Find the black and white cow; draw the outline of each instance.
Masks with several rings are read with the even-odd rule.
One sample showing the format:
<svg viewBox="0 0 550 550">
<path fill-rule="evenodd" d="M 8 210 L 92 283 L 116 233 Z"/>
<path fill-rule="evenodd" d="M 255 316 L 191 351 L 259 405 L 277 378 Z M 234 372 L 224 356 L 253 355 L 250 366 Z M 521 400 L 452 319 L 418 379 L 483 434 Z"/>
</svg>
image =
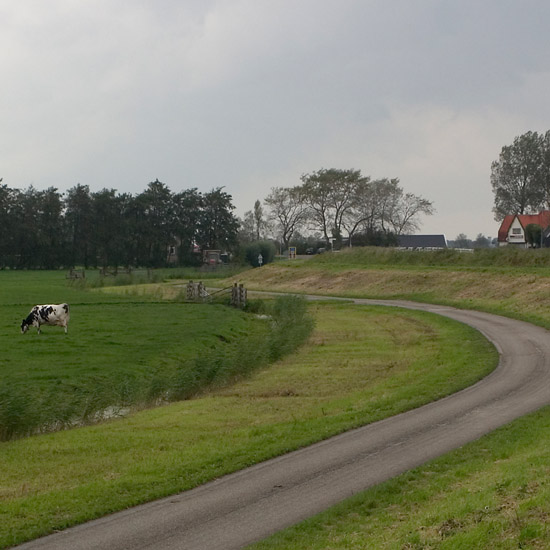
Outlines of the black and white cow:
<svg viewBox="0 0 550 550">
<path fill-rule="evenodd" d="M 34 306 L 28 316 L 22 321 L 21 327 L 21 331 L 23 334 L 32 326 L 36 326 L 39 335 L 41 331 L 40 328 L 43 324 L 55 326 L 63 326 L 66 334 L 68 330 L 67 326 L 70 318 L 68 304 L 64 303 L 65 304 L 51 305 L 38 305 Z"/>
</svg>

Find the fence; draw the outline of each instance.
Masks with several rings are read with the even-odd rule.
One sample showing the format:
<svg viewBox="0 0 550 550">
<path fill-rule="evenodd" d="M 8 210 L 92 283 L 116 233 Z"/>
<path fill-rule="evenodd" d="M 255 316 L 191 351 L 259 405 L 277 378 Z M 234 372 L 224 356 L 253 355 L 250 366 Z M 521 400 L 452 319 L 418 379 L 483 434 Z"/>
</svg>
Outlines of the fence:
<svg viewBox="0 0 550 550">
<path fill-rule="evenodd" d="M 209 293 L 204 285 L 202 281 L 197 283 L 191 280 L 186 284 L 186 300 L 191 301 L 210 301 L 213 297 L 217 297 L 226 294 L 231 294 L 230 304 L 235 307 L 243 308 L 246 306 L 247 298 L 247 289 L 241 284 L 234 283 L 233 287 L 228 287 Z"/>
</svg>

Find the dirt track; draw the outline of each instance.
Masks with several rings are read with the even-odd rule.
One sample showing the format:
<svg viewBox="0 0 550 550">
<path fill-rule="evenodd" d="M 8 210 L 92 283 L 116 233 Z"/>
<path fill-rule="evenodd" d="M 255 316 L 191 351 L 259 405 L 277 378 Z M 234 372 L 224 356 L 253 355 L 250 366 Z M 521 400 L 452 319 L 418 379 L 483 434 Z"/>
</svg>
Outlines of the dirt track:
<svg viewBox="0 0 550 550">
<path fill-rule="evenodd" d="M 357 492 L 379 483 L 475 439 L 519 417 L 550 403 L 550 332 L 533 325 L 489 314 L 418 303 L 377 300 L 353 300 L 357 303 L 388 305 L 430 311 L 468 324 L 478 329 L 497 346 L 501 356 L 500 364 L 493 373 L 470 388 L 420 408 L 355 430 L 225 477 L 190 491 L 125 511 L 22 545 L 19 549 L 65 550 L 113 550 L 132 549 L 185 550 L 236 549 L 319 512 Z"/>
</svg>

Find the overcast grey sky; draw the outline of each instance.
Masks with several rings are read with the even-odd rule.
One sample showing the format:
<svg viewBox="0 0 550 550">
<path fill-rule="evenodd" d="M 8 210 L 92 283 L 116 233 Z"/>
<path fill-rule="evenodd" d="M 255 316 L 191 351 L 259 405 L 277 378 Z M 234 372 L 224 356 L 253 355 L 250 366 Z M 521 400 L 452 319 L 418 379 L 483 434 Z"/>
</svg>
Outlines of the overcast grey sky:
<svg viewBox="0 0 550 550">
<path fill-rule="evenodd" d="M 493 199 L 489 178 L 491 161 L 520 133 L 550 130 L 550 3 L 546 0 L 33 0 L 0 0 L 0 176 L 8 186 L 68 189 L 81 182 L 96 191 L 105 187 L 136 194 L 157 178 L 175 192 L 194 187 L 204 192 L 223 185 L 232 196 L 239 216 L 265 198 L 273 186 L 298 186 L 301 175 L 323 168 L 359 169 L 373 178 L 398 177 L 404 189 L 433 201 L 437 213 L 423 219 L 421 233 L 445 233 L 450 240 L 462 231 L 474 239 L 478 233 L 496 237 L 498 226 L 492 215 Z"/>
</svg>

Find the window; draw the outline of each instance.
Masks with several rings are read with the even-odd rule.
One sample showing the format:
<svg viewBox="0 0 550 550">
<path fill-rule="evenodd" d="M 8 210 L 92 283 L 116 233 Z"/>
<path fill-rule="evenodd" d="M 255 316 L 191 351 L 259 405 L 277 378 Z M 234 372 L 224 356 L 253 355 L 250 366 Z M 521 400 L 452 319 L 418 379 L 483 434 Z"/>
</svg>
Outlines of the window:
<svg viewBox="0 0 550 550">
<path fill-rule="evenodd" d="M 513 228 L 512 230 L 512 234 L 515 235 L 521 235 L 521 228 Z"/>
</svg>

